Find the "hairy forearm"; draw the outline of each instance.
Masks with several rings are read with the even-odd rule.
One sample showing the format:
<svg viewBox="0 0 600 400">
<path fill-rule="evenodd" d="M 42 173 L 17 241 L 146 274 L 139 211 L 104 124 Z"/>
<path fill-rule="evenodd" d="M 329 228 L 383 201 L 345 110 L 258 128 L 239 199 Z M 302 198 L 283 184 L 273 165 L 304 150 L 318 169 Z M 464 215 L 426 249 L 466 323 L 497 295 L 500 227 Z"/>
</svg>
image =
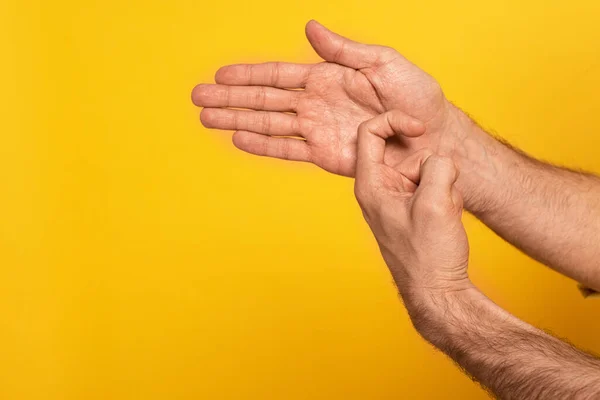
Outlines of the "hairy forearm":
<svg viewBox="0 0 600 400">
<path fill-rule="evenodd" d="M 499 307 L 473 287 L 469 289 L 446 293 L 402 291 L 404 301 L 415 326 L 422 336 L 449 356 L 477 381 L 501 399 L 590 399 L 600 397 L 600 360 L 558 339 L 523 322 Z"/>
<path fill-rule="evenodd" d="M 600 232 L 600 179 L 594 175 L 558 167 L 533 159 L 488 134 L 459 110 L 454 126 L 467 132 L 452 151 L 462 173 L 457 184 L 465 197 L 465 207 L 503 238 L 541 262 L 593 289 L 600 290 L 600 248 L 597 244 L 597 237 Z"/>
</svg>

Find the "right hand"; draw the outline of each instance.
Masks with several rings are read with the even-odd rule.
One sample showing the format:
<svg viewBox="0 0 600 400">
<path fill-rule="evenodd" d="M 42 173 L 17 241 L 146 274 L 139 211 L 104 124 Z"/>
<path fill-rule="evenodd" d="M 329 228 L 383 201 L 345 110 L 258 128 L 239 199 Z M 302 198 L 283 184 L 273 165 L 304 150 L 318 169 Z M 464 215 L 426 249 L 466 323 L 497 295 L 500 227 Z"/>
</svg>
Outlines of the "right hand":
<svg viewBox="0 0 600 400">
<path fill-rule="evenodd" d="M 436 80 L 389 47 L 357 43 L 330 31 L 315 21 L 310 21 L 306 27 L 307 38 L 315 50 L 326 62 L 311 65 L 281 63 L 245 64 L 222 67 L 216 74 L 216 84 L 202 84 L 195 87 L 192 94 L 193 103 L 204 108 L 201 114 L 202 123 L 207 127 L 234 131 L 233 142 L 239 148 L 249 153 L 292 160 L 312 162 L 330 172 L 354 177 L 356 161 L 357 129 L 360 124 L 388 110 L 397 109 L 426 123 L 427 133 L 421 137 L 412 139 L 394 137 L 389 139 L 389 145 L 385 155 L 386 163 L 396 166 L 417 150 L 424 148 L 451 156 L 460 140 L 457 136 L 463 131 L 453 126 L 455 119 L 453 115 L 459 111 L 448 102 Z M 305 140 L 282 138 L 276 136 L 296 136 Z"/>
<path fill-rule="evenodd" d="M 463 205 L 461 196 L 454 185 L 459 172 L 451 159 L 434 154 L 428 150 L 419 151 L 405 160 L 397 167 L 390 166 L 384 159 L 386 148 L 385 140 L 397 134 L 402 134 L 411 137 L 418 137 L 424 133 L 426 125 L 398 110 L 393 110 L 380 115 L 360 125 L 358 135 L 358 154 L 355 190 L 357 199 L 380 247 L 383 256 L 402 295 L 421 296 L 426 292 L 445 293 L 471 287 L 467 272 L 469 249 L 467 238 L 461 219 Z"/>
</svg>

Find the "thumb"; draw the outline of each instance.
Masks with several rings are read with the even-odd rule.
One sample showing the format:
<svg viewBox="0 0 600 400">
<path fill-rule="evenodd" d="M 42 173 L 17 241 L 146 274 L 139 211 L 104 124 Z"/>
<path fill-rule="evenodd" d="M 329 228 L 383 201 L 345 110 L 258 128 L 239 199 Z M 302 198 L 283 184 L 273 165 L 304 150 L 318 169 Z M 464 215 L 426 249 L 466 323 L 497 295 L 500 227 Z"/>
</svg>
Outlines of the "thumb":
<svg viewBox="0 0 600 400">
<path fill-rule="evenodd" d="M 397 168 L 400 173 L 413 183 L 415 188 L 419 185 L 422 167 L 424 163 L 434 152 L 428 148 L 422 148 L 409 156 L 402 161 Z"/>
<path fill-rule="evenodd" d="M 356 42 L 335 33 L 326 28 L 318 22 L 312 20 L 307 23 L 305 30 L 307 38 L 317 54 L 327 61 L 339 64 L 355 69 L 361 69 L 376 66 L 386 62 L 395 57 L 399 57 L 399 53 L 390 48 L 381 46 L 364 44 Z"/>
<path fill-rule="evenodd" d="M 457 202 L 457 195 L 460 196 L 454 186 L 459 174 L 458 170 L 452 159 L 437 155 L 430 155 L 424 162 L 421 168 L 419 185 L 416 191 L 415 195 L 421 197 L 426 197 L 428 202 L 440 205 L 452 205 L 459 208 Z"/>
</svg>

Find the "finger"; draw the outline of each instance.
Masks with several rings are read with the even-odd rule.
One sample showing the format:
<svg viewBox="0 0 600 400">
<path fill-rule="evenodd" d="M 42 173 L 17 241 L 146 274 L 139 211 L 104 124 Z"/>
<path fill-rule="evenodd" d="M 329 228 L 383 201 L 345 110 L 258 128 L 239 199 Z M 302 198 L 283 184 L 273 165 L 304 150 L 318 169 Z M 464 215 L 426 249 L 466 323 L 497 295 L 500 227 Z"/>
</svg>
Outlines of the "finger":
<svg viewBox="0 0 600 400">
<path fill-rule="evenodd" d="M 424 162 L 421 169 L 419 188 L 417 188 L 417 193 L 428 193 L 429 197 L 433 201 L 437 201 L 452 200 L 452 196 L 453 186 L 458 177 L 458 171 L 452 159 L 434 154 L 428 157 Z"/>
<path fill-rule="evenodd" d="M 310 150 L 306 141 L 300 139 L 284 138 L 279 138 L 267 136 L 253 132 L 245 131 L 236 131 L 232 138 L 234 145 L 239 149 L 255 155 L 271 157 L 288 160 L 310 162 Z"/>
<path fill-rule="evenodd" d="M 419 120 L 406 114 L 399 110 L 392 110 L 383 114 L 391 132 L 390 136 L 396 134 L 411 137 L 417 137 L 423 135 L 426 130 L 426 125 Z"/>
<path fill-rule="evenodd" d="M 273 112 L 237 110 L 214 108 L 204 108 L 200 115 L 201 122 L 207 128 L 227 130 L 245 130 L 263 134 L 274 135 L 290 136 L 301 135 L 296 116 L 288 114 Z"/>
<path fill-rule="evenodd" d="M 385 151 L 385 140 L 394 133 L 387 122 L 387 118 L 385 114 L 381 114 L 359 125 L 358 132 L 357 155 L 357 180 L 360 171 L 371 169 L 373 165 L 383 163 Z"/>
<path fill-rule="evenodd" d="M 249 85 L 268 86 L 282 88 L 303 88 L 305 85 L 313 65 L 307 64 L 299 64 L 275 62 L 258 64 L 240 64 L 225 66 L 219 69 L 214 77 L 217 84 L 248 86 Z"/>
<path fill-rule="evenodd" d="M 294 111 L 301 91 L 291 91 L 261 86 L 254 87 L 205 84 L 200 84 L 193 89 L 192 96 L 192 100 L 195 105 L 201 107 L 225 107 L 244 108 L 257 110 L 274 111 Z"/>
<path fill-rule="evenodd" d="M 416 185 L 418 185 L 420 181 L 421 168 L 426 159 L 434 153 L 429 148 L 424 148 L 417 151 L 406 158 L 398 165 L 398 171 L 409 180 Z"/>
<path fill-rule="evenodd" d="M 400 57 L 399 53 L 388 47 L 358 43 L 335 33 L 329 30 L 322 25 L 312 19 L 307 24 L 305 29 L 307 38 L 316 52 L 326 61 L 337 63 L 355 69 L 361 69 L 380 65 L 396 57 Z"/>
<path fill-rule="evenodd" d="M 358 156 L 362 158 L 365 162 L 374 163 L 383 163 L 385 147 L 385 139 L 389 138 L 397 134 L 413 137 L 422 135 L 425 131 L 425 125 L 420 121 L 406 114 L 399 110 L 391 110 L 375 117 L 370 120 L 363 123 L 359 126 L 358 137 L 359 137 Z M 362 146 L 360 143 L 361 136 L 363 137 Z"/>
<path fill-rule="evenodd" d="M 461 210 L 462 211 L 464 204 L 463 198 L 459 191 L 456 187 L 456 185 L 454 185 L 452 189 L 451 198 L 457 210 Z"/>
<path fill-rule="evenodd" d="M 424 132 L 425 128 L 421 122 L 409 116 L 398 110 L 392 110 L 377 116 L 361 124 L 358 129 L 358 142 L 356 172 L 356 184 L 359 192 L 363 186 L 367 184 L 372 169 L 379 164 L 383 164 L 384 160 L 386 139 L 398 133 L 410 132 L 410 135 L 416 136 L 418 134 Z M 409 182 L 402 181 L 402 186 L 406 189 L 415 189 Z"/>
</svg>

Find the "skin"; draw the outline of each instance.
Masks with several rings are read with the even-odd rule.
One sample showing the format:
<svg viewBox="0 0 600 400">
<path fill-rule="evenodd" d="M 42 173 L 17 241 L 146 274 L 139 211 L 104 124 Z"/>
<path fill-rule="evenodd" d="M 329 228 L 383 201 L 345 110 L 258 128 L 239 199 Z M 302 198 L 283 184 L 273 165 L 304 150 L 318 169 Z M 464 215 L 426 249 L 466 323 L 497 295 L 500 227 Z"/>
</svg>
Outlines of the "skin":
<svg viewBox="0 0 600 400">
<path fill-rule="evenodd" d="M 393 139 L 385 156 L 390 163 L 397 164 L 418 149 L 426 147 L 438 149 L 450 134 L 446 125 L 451 106 L 445 99 L 439 84 L 431 77 L 391 48 L 380 46 L 370 46 L 352 42 L 353 46 L 344 46 L 349 40 L 329 31 L 312 20 L 306 27 L 306 36 L 317 53 L 328 62 L 309 65 L 280 63 L 269 63 L 254 65 L 234 65 L 221 68 L 215 75 L 216 85 L 202 84 L 194 88 L 192 98 L 195 105 L 205 108 L 201 114 L 201 122 L 208 128 L 234 130 L 233 144 L 242 150 L 254 154 L 313 163 L 332 173 L 347 176 L 354 176 L 356 161 L 356 129 L 360 123 L 392 108 L 397 108 L 425 122 L 428 134 L 414 140 Z M 228 107 L 241 107 L 256 111 L 223 109 Z M 297 136 L 301 141 L 279 136 Z"/>
<path fill-rule="evenodd" d="M 399 288 L 409 288 L 416 291 L 433 289 L 444 290 L 456 290 L 469 283 L 466 271 L 469 253 L 467 238 L 461 220 L 463 205 L 462 198 L 454 184 L 458 176 L 458 171 L 452 159 L 435 155 L 429 150 L 422 150 L 408 158 L 396 168 L 385 162 L 386 139 L 395 136 L 396 131 L 411 135 L 422 134 L 425 130 L 423 124 L 398 110 L 394 110 L 380 115 L 360 125 L 358 132 L 358 150 L 355 194 L 365 217 L 377 240 L 383 256 Z"/>
<path fill-rule="evenodd" d="M 325 62 L 311 65 L 279 63 L 225 66 L 216 73 L 215 84 L 199 84 L 192 92 L 193 103 L 203 108 L 200 121 L 208 128 L 234 130 L 233 144 L 244 151 L 258 155 L 311 162 L 332 173 L 356 177 L 356 194 L 417 330 L 494 393 L 503 398 L 591 398 L 598 395 L 598 364 L 595 358 L 520 321 L 492 303 L 469 283 L 467 272 L 468 246 L 459 218 L 463 206 L 505 239 L 531 256 L 592 289 L 600 290 L 599 246 L 594 242 L 600 227 L 600 181 L 595 176 L 542 163 L 490 136 L 464 113 L 448 101 L 435 80 L 391 48 L 361 44 L 337 35 L 312 20 L 306 27 L 307 39 Z"/>
<path fill-rule="evenodd" d="M 391 48 L 354 42 L 330 31 L 312 20 L 306 26 L 307 38 L 316 51 L 327 62 L 309 65 L 278 63 L 232 65 L 221 68 L 216 74 L 216 84 L 200 84 L 192 92 L 192 101 L 203 108 L 200 119 L 207 128 L 234 130 L 233 143 L 242 150 L 257 155 L 312 162 L 330 172 L 347 176 L 355 175 L 357 131 L 359 124 L 389 109 L 397 109 L 423 122 L 427 131 L 419 137 L 394 136 L 388 139 L 384 160 L 395 167 L 410 155 L 424 148 L 452 159 L 461 171 L 457 184 L 466 208 L 502 237 L 539 261 L 595 290 L 600 290 L 600 269 L 596 266 L 600 251 L 593 241 L 600 227 L 600 185 L 596 177 L 541 163 L 493 138 L 445 98 L 439 84 L 434 79 Z"/>
<path fill-rule="evenodd" d="M 452 159 L 434 154 L 427 150 L 417 153 L 395 168 L 384 161 L 385 139 L 398 133 L 414 135 L 421 131 L 417 122 L 399 111 L 390 111 L 360 125 L 358 132 L 358 152 L 355 191 L 357 199 L 378 243 L 415 328 L 428 341 L 448 355 L 495 396 L 505 399 L 591 399 L 600 397 L 600 360 L 518 319 L 489 300 L 469 280 L 467 271 L 469 248 L 461 218 L 463 202 L 456 185 L 458 170 Z"/>
</svg>

